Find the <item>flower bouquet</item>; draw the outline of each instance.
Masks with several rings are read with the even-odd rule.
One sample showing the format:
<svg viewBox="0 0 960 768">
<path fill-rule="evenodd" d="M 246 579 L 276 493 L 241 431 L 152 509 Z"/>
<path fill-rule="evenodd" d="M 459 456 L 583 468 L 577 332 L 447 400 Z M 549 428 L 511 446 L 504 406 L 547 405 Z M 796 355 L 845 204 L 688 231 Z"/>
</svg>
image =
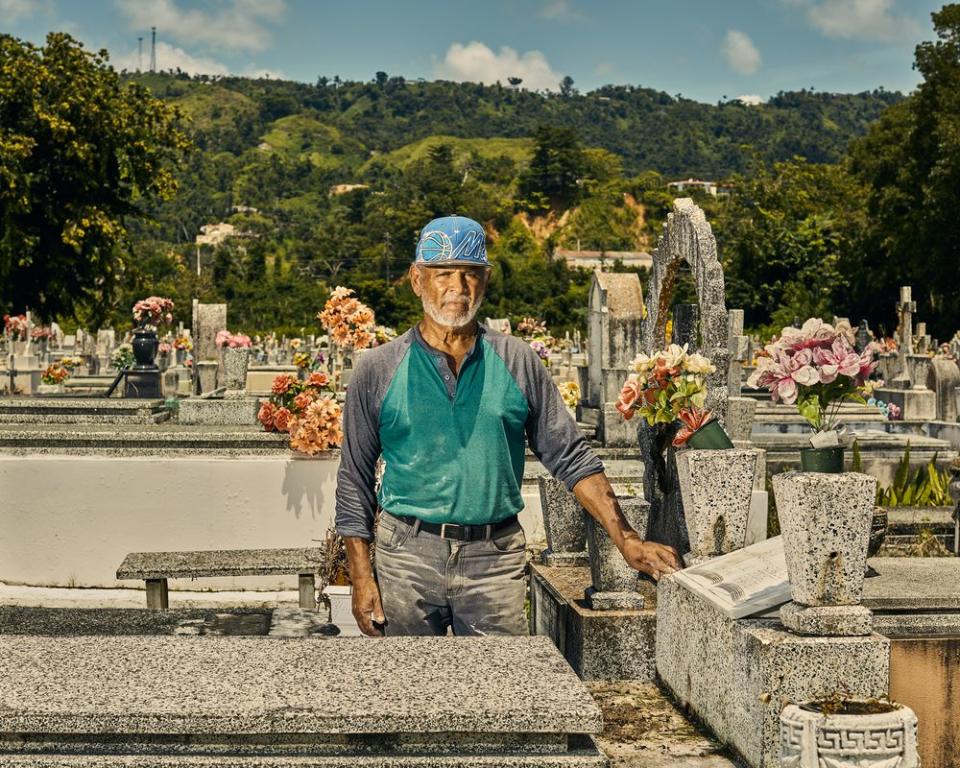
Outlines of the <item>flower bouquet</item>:
<svg viewBox="0 0 960 768">
<path fill-rule="evenodd" d="M 54 362 L 41 372 L 41 382 L 46 385 L 59 385 L 70 376 L 71 370 L 59 362 Z"/>
<path fill-rule="evenodd" d="M 312 372 L 304 382 L 287 373 L 274 378 L 269 401 L 262 403 L 257 418 L 266 431 L 289 432 L 291 449 L 311 456 L 340 445 L 342 441 L 341 416 L 341 407 L 335 398 L 329 376 L 322 372 Z"/>
<path fill-rule="evenodd" d="M 215 338 L 215 345 L 219 348 L 229 348 L 233 349 L 240 348 L 249 348 L 253 345 L 250 337 L 244 334 L 233 334 L 225 329 L 218 332 Z"/>
<path fill-rule="evenodd" d="M 838 419 L 841 405 L 845 402 L 867 403 L 862 392 L 866 380 L 876 367 L 871 348 L 857 354 L 850 334 L 844 328 L 835 328 L 818 318 L 810 318 L 801 328 L 785 327 L 780 337 L 764 347 L 764 355 L 759 358 L 757 367 L 748 380 L 748 386 L 768 388 L 774 401 L 796 406 L 799 413 L 812 426 L 811 448 L 801 449 L 801 464 L 804 471 L 843 472 L 843 448 L 840 443 L 842 427 Z"/>
<path fill-rule="evenodd" d="M 576 382 L 570 381 L 559 383 L 558 387 L 562 398 L 565 404 L 569 408 L 575 408 L 579 403 L 581 395 L 579 386 Z"/>
<path fill-rule="evenodd" d="M 25 341 L 29 327 L 29 324 L 26 315 L 22 314 L 13 316 L 9 315 L 3 315 L 4 330 L 7 335 L 14 340 Z"/>
<path fill-rule="evenodd" d="M 640 354 L 632 363 L 632 372 L 623 386 L 616 407 L 626 420 L 636 413 L 644 417 L 649 425 L 669 424 L 679 421 L 683 424 L 673 441 L 675 448 L 687 444 L 695 448 L 732 448 L 733 444 L 713 415 L 705 406 L 707 392 L 706 376 L 717 369 L 706 357 L 696 353 L 689 353 L 687 345 L 681 347 L 673 343 L 669 348 L 650 356 Z"/>
<path fill-rule="evenodd" d="M 132 367 L 136 362 L 133 350 L 132 345 L 128 343 L 122 343 L 111 353 L 111 361 L 114 367 L 120 370 L 126 369 Z"/>
<path fill-rule="evenodd" d="M 173 322 L 172 311 L 175 305 L 173 301 L 167 298 L 154 296 L 136 302 L 132 310 L 134 319 L 140 327 L 157 326 L 163 323 L 169 324 Z"/>
<path fill-rule="evenodd" d="M 180 350 L 189 351 L 193 349 L 192 341 L 189 336 L 184 335 L 174 338 L 173 345 L 176 350 Z"/>
<path fill-rule="evenodd" d="M 323 327 L 328 332 L 333 343 L 340 348 L 357 350 L 369 348 L 375 340 L 375 317 L 373 311 L 353 296 L 354 291 L 345 287 L 339 286 L 333 290 L 322 311 L 317 316 Z"/>
</svg>

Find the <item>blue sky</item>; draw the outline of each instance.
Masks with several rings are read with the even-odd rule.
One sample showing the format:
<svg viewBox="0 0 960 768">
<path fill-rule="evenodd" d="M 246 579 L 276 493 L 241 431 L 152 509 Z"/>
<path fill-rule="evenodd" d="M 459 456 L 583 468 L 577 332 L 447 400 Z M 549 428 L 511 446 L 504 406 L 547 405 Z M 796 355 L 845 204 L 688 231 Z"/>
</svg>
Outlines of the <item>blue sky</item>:
<svg viewBox="0 0 960 768">
<path fill-rule="evenodd" d="M 92 48 L 107 47 L 117 67 L 138 67 L 137 37 L 144 36 L 144 67 L 148 67 L 150 26 L 158 27 L 158 67 L 180 67 L 189 72 L 259 74 L 312 82 L 320 75 L 367 80 L 378 70 L 412 79 L 420 77 L 489 82 L 519 75 L 530 88 L 553 88 L 567 74 L 582 91 L 607 83 L 642 85 L 708 102 L 741 96 L 767 98 L 778 91 L 813 87 L 820 91 L 853 92 L 876 88 L 910 91 L 918 81 L 912 66 L 914 45 L 933 36 L 930 14 L 943 3 L 920 0 L 514 0 L 335 0 L 0 0 L 0 31 L 39 43 L 49 30 L 66 30 Z"/>
</svg>

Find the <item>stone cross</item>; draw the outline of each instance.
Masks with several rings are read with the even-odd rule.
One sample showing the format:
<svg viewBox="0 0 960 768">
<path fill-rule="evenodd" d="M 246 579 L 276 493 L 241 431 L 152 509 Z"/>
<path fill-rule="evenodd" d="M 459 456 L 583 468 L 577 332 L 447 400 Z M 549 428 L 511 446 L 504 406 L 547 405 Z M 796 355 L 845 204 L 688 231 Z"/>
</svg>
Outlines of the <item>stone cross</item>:
<svg viewBox="0 0 960 768">
<path fill-rule="evenodd" d="M 743 367 L 750 359 L 750 339 L 743 334 L 744 320 L 744 311 L 739 309 L 728 310 L 728 341 L 730 356 L 728 367 L 728 390 L 730 397 L 739 397 L 741 392 L 742 372 Z"/>
<path fill-rule="evenodd" d="M 916 310 L 916 304 L 912 299 L 912 287 L 903 285 L 900 289 L 900 300 L 896 306 L 900 325 L 898 356 L 898 373 L 894 378 L 893 387 L 907 388 L 911 385 L 907 361 L 907 354 L 913 354 L 913 314 Z"/>
<path fill-rule="evenodd" d="M 915 350 L 917 353 L 922 354 L 930 350 L 931 340 L 926 330 L 926 322 L 918 322 L 916 328 L 915 338 L 916 336 Z"/>
</svg>

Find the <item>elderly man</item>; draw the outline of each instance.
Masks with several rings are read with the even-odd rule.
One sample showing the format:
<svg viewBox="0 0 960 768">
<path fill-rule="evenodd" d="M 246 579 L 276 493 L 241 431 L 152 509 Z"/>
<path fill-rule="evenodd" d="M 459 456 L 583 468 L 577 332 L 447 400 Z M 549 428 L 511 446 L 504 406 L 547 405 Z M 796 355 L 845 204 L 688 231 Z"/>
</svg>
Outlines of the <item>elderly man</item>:
<svg viewBox="0 0 960 768">
<path fill-rule="evenodd" d="M 409 278 L 424 307 L 424 319 L 394 341 L 365 353 L 353 374 L 346 398 L 343 447 L 336 497 L 336 528 L 345 539 L 353 588 L 353 613 L 365 635 L 440 635 L 451 629 L 455 635 L 525 634 L 525 535 L 518 522 L 526 440 L 543 465 L 569 488 L 587 511 L 604 527 L 631 566 L 656 578 L 681 567 L 675 549 L 644 540 L 624 519 L 602 465 L 567 412 L 554 383 L 536 353 L 520 339 L 486 330 L 474 320 L 490 275 L 482 226 L 469 218 L 451 216 L 433 220 L 422 230 Z M 370 565 L 369 550 L 377 507 L 381 510 L 376 536 L 376 579 Z M 379 492 L 375 492 L 377 461 L 382 455 L 384 466 Z"/>
</svg>

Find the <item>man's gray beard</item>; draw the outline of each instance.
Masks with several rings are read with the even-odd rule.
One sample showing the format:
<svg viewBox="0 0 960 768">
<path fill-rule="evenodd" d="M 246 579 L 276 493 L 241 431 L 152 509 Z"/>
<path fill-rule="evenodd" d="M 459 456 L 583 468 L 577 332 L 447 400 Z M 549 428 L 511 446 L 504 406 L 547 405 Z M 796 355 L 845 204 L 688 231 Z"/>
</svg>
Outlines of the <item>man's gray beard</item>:
<svg viewBox="0 0 960 768">
<path fill-rule="evenodd" d="M 434 322 L 441 326 L 451 328 L 460 328 L 465 326 L 472 322 L 478 311 L 482 303 L 482 298 L 479 300 L 466 311 L 453 314 L 445 313 L 436 305 L 431 302 L 424 294 L 421 298 L 424 311 Z"/>
</svg>

